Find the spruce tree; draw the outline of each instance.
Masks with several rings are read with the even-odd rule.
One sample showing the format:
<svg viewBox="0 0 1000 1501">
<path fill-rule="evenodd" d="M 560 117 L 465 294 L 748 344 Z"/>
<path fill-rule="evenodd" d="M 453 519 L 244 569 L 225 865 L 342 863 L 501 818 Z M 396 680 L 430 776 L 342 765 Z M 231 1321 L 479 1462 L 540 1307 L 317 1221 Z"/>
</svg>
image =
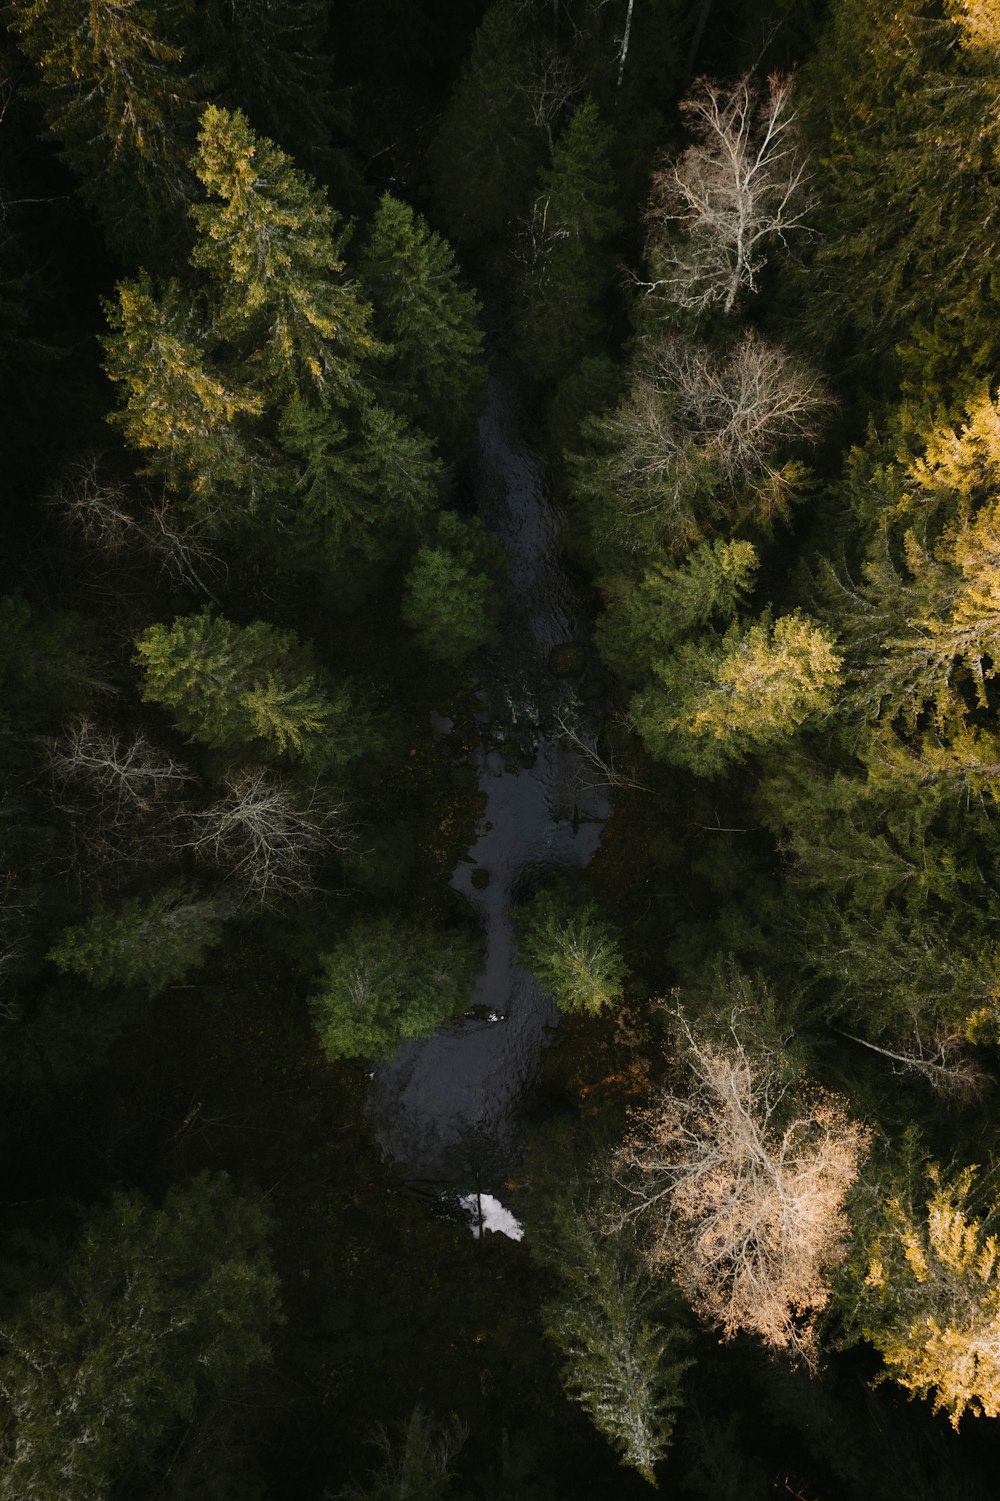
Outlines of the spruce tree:
<svg viewBox="0 0 1000 1501">
<path fill-rule="evenodd" d="M 197 742 L 235 754 L 255 754 L 301 761 L 314 766 L 345 763 L 363 752 L 366 718 L 354 708 L 344 687 L 332 696 L 321 687 L 309 655 L 295 635 L 258 620 L 243 628 L 206 610 L 199 614 L 175 619 L 170 627 L 154 624 L 138 640 L 135 661 L 143 669 L 142 698 L 166 708 L 179 728 Z"/>
<path fill-rule="evenodd" d="M 212 277 L 216 291 L 216 326 L 221 336 L 238 342 L 248 340 L 263 362 L 265 378 L 287 394 L 310 390 L 328 401 L 341 402 L 357 395 L 360 363 L 373 351 L 369 307 L 342 273 L 345 233 L 324 195 L 271 140 L 255 134 L 241 110 L 230 112 L 213 105 L 202 116 L 194 169 L 209 198 L 191 209 L 200 234 L 191 258 Z"/>
<path fill-rule="evenodd" d="M 477 518 L 466 519 L 447 511 L 439 517 L 434 542 L 420 547 L 406 576 L 401 618 L 415 633 L 422 648 L 434 659 L 459 664 L 475 650 L 497 639 L 500 606 L 496 583 L 500 550 Z"/>
<path fill-rule="evenodd" d="M 576 109 L 554 146 L 551 166 L 541 173 L 541 192 L 532 211 L 533 264 L 524 282 L 525 307 L 521 319 L 526 351 L 533 367 L 542 377 L 556 378 L 570 371 L 600 338 L 605 322 L 604 300 L 612 268 L 609 245 L 622 226 L 615 206 L 616 187 L 610 161 L 611 131 L 602 121 L 594 99 L 588 99 Z"/>
<path fill-rule="evenodd" d="M 201 1406 L 269 1357 L 266 1336 L 279 1317 L 278 1287 L 266 1242 L 271 1227 L 258 1199 L 239 1196 L 225 1174 L 205 1174 L 169 1189 L 161 1208 L 154 1208 L 138 1192 L 116 1192 L 107 1208 L 92 1209 L 53 1277 L 39 1268 L 6 1269 L 8 1282 L 23 1289 L 19 1302 L 5 1313 L 0 1331 L 0 1499 L 14 1501 L 97 1501 L 161 1477 L 176 1452 L 177 1433 L 192 1422 Z"/>
<path fill-rule="evenodd" d="M 757 553 L 749 541 L 716 541 L 695 546 L 681 564 L 653 563 L 637 587 L 618 574 L 604 582 L 608 605 L 596 623 L 595 640 L 603 659 L 625 683 L 644 679 L 652 662 L 686 636 L 712 623 L 728 625 L 752 587 L 758 567 Z"/>
<path fill-rule="evenodd" d="M 529 209 L 532 182 L 543 161 L 544 135 L 536 126 L 527 87 L 527 25 L 523 7 L 515 0 L 498 0 L 488 8 L 473 39 L 470 54 L 452 94 L 430 157 L 436 201 L 450 235 L 458 242 L 495 241 L 505 233 L 510 221 Z"/>
<path fill-rule="evenodd" d="M 325 46 L 331 0 L 201 0 L 188 28 L 202 66 L 215 76 L 211 96 L 217 103 L 244 111 L 255 130 L 277 142 L 316 172 L 331 162 L 333 130 L 347 126 L 347 107 L 332 91 L 333 60 Z"/>
<path fill-rule="evenodd" d="M 61 970 L 81 975 L 97 986 L 144 985 L 153 997 L 203 964 L 206 951 L 221 940 L 221 922 L 216 902 L 176 885 L 144 897 L 130 898 L 117 910 L 101 904 L 85 921 L 65 930 L 48 956 Z"/>
<path fill-rule="evenodd" d="M 261 455 L 253 427 L 264 409 L 264 397 L 241 372 L 225 368 L 227 361 L 216 361 L 217 338 L 210 312 L 173 280 L 159 296 L 146 275 L 118 287 L 118 303 L 105 306 L 113 332 L 104 339 L 107 373 L 122 389 L 125 407 L 110 417 L 133 447 L 148 455 L 147 471 L 163 478 L 172 490 L 188 497 L 191 511 L 213 521 L 214 530 L 225 530 L 232 520 L 228 502 L 239 492 L 243 509 L 255 512 L 269 488 L 268 466 Z"/>
<path fill-rule="evenodd" d="M 410 412 L 451 449 L 469 438 L 486 396 L 478 302 L 474 294 L 462 288 L 452 249 L 408 205 L 385 193 L 373 221 L 369 243 L 358 264 L 361 276 L 376 306 L 376 330 L 389 349 L 381 375 L 398 409 Z"/>
<path fill-rule="evenodd" d="M 665 660 L 653 665 L 658 682 L 631 701 L 631 718 L 652 754 L 711 776 L 732 761 L 777 746 L 791 737 L 805 722 L 822 718 L 832 709 L 841 680 L 840 659 L 828 630 L 797 612 L 772 621 L 767 614 L 749 625 L 734 624 L 721 641 L 701 638 L 683 644 Z"/>
<path fill-rule="evenodd" d="M 934 1412 L 945 1411 L 956 1430 L 964 1414 L 1000 1416 L 1000 1245 L 996 1233 L 1000 1208 L 993 1198 L 977 1208 L 976 1168 L 963 1169 L 949 1182 L 937 1167 L 930 1167 L 926 1204 L 922 1211 L 900 1198 L 891 1199 L 867 1247 L 868 1267 L 860 1291 L 858 1318 L 865 1335 L 883 1355 L 889 1374 L 912 1394 L 931 1398 Z"/>
<path fill-rule="evenodd" d="M 622 986 L 627 970 L 614 929 L 601 918 L 594 903 L 578 903 L 569 892 L 541 890 L 518 917 L 519 960 L 561 1010 L 595 1014 L 621 999 Z"/>
<path fill-rule="evenodd" d="M 669 1453 L 675 1421 L 683 1400 L 682 1377 L 692 1362 L 685 1351 L 688 1341 L 675 1291 L 650 1277 L 641 1262 L 628 1228 L 609 1234 L 599 1210 L 578 1206 L 564 1193 L 554 1197 L 535 1228 L 529 1223 L 529 1248 L 555 1277 L 558 1291 L 542 1308 L 543 1328 L 562 1358 L 560 1376 L 567 1396 L 582 1407 L 593 1424 L 619 1454 L 621 1463 L 637 1470 L 651 1485 L 656 1485 L 655 1468 Z"/>
<path fill-rule="evenodd" d="M 405 918 L 358 918 L 328 954 L 322 956 L 322 978 L 310 1004 L 321 1047 L 328 1059 L 358 1056 L 376 1058 L 389 1056 L 404 1039 L 429 1036 L 469 1004 L 479 960 L 479 945 L 471 933 L 451 930 Z"/>
<path fill-rule="evenodd" d="M 12 0 L 12 24 L 26 53 L 37 64 L 44 87 L 39 93 L 49 126 L 62 144 L 64 156 L 78 180 L 79 192 L 99 217 L 113 246 L 148 254 L 150 243 L 174 230 L 192 198 L 195 185 L 188 166 L 198 97 L 205 80 L 193 74 L 177 41 L 191 15 L 191 0 L 157 0 L 153 5 L 128 0 Z"/>
</svg>

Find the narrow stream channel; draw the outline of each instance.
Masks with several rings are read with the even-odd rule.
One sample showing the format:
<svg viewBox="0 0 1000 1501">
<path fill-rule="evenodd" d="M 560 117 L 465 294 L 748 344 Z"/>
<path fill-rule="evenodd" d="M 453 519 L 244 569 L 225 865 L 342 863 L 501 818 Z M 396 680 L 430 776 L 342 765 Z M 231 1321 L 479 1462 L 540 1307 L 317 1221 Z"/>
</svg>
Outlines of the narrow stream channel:
<svg viewBox="0 0 1000 1501">
<path fill-rule="evenodd" d="M 588 731 L 588 719 L 575 685 L 553 675 L 547 668 L 552 647 L 583 638 L 584 624 L 558 556 L 558 521 L 549 498 L 542 460 L 523 438 L 525 423 L 511 371 L 498 364 L 491 373 L 490 410 L 481 420 L 475 491 L 480 516 L 506 550 L 509 578 L 500 645 L 483 657 L 480 721 L 485 735 L 477 756 L 486 804 L 477 839 L 450 878 L 478 913 L 486 933 L 487 963 L 470 1003 L 475 1015 L 447 1026 L 430 1039 L 405 1043 L 394 1058 L 375 1070 L 369 1105 L 381 1146 L 413 1180 L 466 1192 L 498 1190 L 517 1147 L 519 1106 L 531 1084 L 557 1014 L 530 976 L 513 963 L 512 903 L 518 891 L 549 876 L 585 865 L 596 850 L 609 809 L 608 797 L 585 757 L 566 747 L 559 719 Z M 485 887 L 473 885 L 473 871 L 488 873 Z"/>
</svg>

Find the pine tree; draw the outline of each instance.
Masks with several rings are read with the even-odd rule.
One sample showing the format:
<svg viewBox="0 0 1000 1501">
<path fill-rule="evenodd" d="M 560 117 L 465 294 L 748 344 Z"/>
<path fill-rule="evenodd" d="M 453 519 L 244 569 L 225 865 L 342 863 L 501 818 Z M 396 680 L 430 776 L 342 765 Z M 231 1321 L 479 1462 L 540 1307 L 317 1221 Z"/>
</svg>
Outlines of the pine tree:
<svg viewBox="0 0 1000 1501">
<path fill-rule="evenodd" d="M 225 1174 L 205 1174 L 169 1189 L 161 1209 L 155 1209 L 136 1192 L 117 1192 L 107 1208 L 92 1210 L 52 1281 L 29 1271 L 27 1290 L 0 1326 L 0 1499 L 15 1501 L 101 1501 L 124 1486 L 133 1491 L 141 1478 L 163 1476 L 164 1444 L 195 1417 L 198 1405 L 268 1358 L 266 1334 L 280 1316 L 277 1284 L 266 1243 L 270 1225 L 257 1200 L 238 1196 Z"/>
<path fill-rule="evenodd" d="M 221 922 L 217 906 L 210 898 L 201 897 L 181 885 L 161 890 L 146 898 L 129 898 L 118 911 L 101 904 L 85 921 L 65 930 L 48 956 L 62 971 L 79 974 L 97 986 L 144 985 L 153 997 L 203 964 L 206 952 L 221 939 Z"/>
<path fill-rule="evenodd" d="M 154 624 L 138 640 L 135 660 L 144 673 L 141 691 L 144 701 L 158 703 L 169 711 L 178 727 L 195 741 L 236 754 L 257 753 L 318 765 L 341 764 L 361 754 L 365 742 L 366 717 L 352 706 L 346 688 L 340 688 L 332 698 L 320 685 L 308 654 L 295 635 L 258 620 L 242 628 L 205 609 L 201 614 L 177 618 L 170 627 Z"/>
<path fill-rule="evenodd" d="M 408 205 L 385 193 L 373 221 L 369 243 L 358 265 L 361 277 L 376 305 L 376 332 L 390 350 L 381 373 L 396 407 L 412 414 L 451 449 L 467 440 L 486 399 L 479 308 L 475 294 L 462 288 L 452 249 Z"/>
</svg>

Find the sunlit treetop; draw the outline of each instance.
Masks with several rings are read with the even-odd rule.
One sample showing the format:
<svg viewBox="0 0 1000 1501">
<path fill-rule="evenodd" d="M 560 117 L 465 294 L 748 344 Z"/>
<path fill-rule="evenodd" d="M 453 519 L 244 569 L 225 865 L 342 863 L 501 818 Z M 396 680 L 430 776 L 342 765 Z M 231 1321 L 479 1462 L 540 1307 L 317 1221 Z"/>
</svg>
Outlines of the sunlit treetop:
<svg viewBox="0 0 1000 1501">
<path fill-rule="evenodd" d="M 276 144 L 254 133 L 243 113 L 211 106 L 203 113 L 194 168 L 210 200 L 191 209 L 200 233 L 191 261 L 211 274 L 221 293 L 218 330 L 234 338 L 254 332 L 265 347 L 265 358 L 274 375 L 293 391 L 300 382 L 333 389 L 344 397 L 356 389 L 358 361 L 375 350 L 370 307 L 344 277 L 343 249 L 347 234 L 323 194 Z"/>
<path fill-rule="evenodd" d="M 934 1167 L 929 1174 L 932 1185 L 923 1216 L 896 1200 L 889 1204 L 884 1225 L 872 1243 L 865 1288 L 869 1306 L 867 1336 L 881 1352 L 891 1375 L 912 1394 L 932 1398 L 934 1411 L 945 1411 L 955 1429 L 964 1414 L 1000 1417 L 1000 1243 L 988 1227 L 996 1224 L 997 1206 L 993 1205 L 982 1219 L 970 1211 L 977 1169 L 967 1167 L 949 1184 Z"/>
</svg>

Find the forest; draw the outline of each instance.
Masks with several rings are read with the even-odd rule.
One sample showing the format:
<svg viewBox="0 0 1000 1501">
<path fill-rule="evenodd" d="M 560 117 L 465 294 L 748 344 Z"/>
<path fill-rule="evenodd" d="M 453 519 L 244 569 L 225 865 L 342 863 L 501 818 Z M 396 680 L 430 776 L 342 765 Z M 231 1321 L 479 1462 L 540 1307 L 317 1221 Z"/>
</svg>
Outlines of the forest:
<svg viewBox="0 0 1000 1501">
<path fill-rule="evenodd" d="M 0 1112 L 0 1501 L 639 1501 L 654 1491 L 686 1501 L 987 1501 L 1000 1451 L 1000 0 L 6 0 L 0 44 Z"/>
</svg>

